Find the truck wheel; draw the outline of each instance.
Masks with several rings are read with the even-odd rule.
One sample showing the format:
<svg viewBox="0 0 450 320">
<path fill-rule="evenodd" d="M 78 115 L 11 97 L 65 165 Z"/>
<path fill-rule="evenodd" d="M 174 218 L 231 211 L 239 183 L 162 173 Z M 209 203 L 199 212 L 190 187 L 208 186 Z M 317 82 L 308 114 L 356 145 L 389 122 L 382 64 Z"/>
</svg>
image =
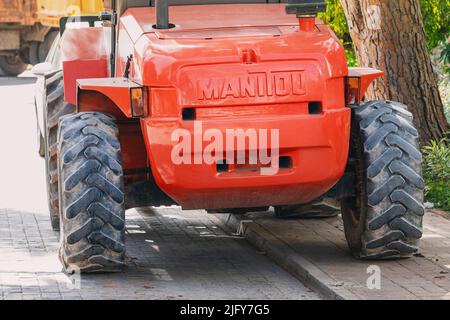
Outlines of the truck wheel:
<svg viewBox="0 0 450 320">
<path fill-rule="evenodd" d="M 32 65 L 36 65 L 40 63 L 39 54 L 39 48 L 40 44 L 38 41 L 34 41 L 30 43 L 29 48 L 29 56 L 30 64 Z"/>
<path fill-rule="evenodd" d="M 57 29 L 52 31 L 48 32 L 43 42 L 34 41 L 30 43 L 29 48 L 29 54 L 30 64 L 35 65 L 46 61 L 47 56 L 52 46 L 54 41 L 58 34 L 58 33 Z"/>
<path fill-rule="evenodd" d="M 422 158 L 418 148 L 418 131 L 413 127 L 412 116 L 405 106 L 399 103 L 388 101 L 372 101 L 352 110 L 353 114 L 351 138 L 351 147 L 349 163 L 347 170 L 355 176 L 355 196 L 344 198 L 341 202 L 341 207 L 346 238 L 350 249 L 355 256 L 365 259 L 381 259 L 409 257 L 418 251 L 419 240 L 422 235 L 422 223 L 424 212 L 423 197 L 424 181 L 421 175 L 421 166 Z"/>
<path fill-rule="evenodd" d="M 69 104 L 64 101 L 64 89 L 62 72 L 58 72 L 46 80 L 46 104 L 44 107 L 44 119 L 45 163 L 47 186 L 47 192 L 49 207 L 51 223 L 53 229 L 59 232 L 59 215 L 58 182 L 57 159 L 57 142 L 58 124 L 59 118 L 65 115 L 73 113 L 75 109 L 73 105 Z"/>
<path fill-rule="evenodd" d="M 123 172 L 121 162 L 121 153 L 118 129 L 113 118 L 100 113 L 78 113 L 61 118 L 58 136 L 58 170 L 61 182 L 59 186 L 61 223 L 61 241 L 59 255 L 61 261 L 66 271 L 70 273 L 79 270 L 83 272 L 115 272 L 120 271 L 124 268 L 125 248 L 124 242 L 125 218 Z"/>
<path fill-rule="evenodd" d="M 12 76 L 16 76 L 24 72 L 27 68 L 27 64 L 24 63 L 19 56 L 0 56 L 0 69 L 4 71 L 7 75 Z"/>
</svg>

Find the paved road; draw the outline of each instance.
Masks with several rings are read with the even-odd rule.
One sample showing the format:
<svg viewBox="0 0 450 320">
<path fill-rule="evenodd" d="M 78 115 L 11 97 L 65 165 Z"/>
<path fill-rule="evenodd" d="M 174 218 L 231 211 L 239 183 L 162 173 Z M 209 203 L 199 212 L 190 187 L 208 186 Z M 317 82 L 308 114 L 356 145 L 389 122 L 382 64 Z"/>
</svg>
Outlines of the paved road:
<svg viewBox="0 0 450 320">
<path fill-rule="evenodd" d="M 76 277 L 70 278 L 61 272 L 61 267 L 57 259 L 58 233 L 51 231 L 45 195 L 44 163 L 37 155 L 34 112 L 32 104 L 33 88 L 33 79 L 0 78 L 0 258 L 0 299 L 101 299 L 105 298 L 122 299 L 320 299 L 317 295 L 273 263 L 263 254 L 257 251 L 244 240 L 220 228 L 202 211 L 183 212 L 175 207 L 154 210 L 150 208 L 128 210 L 127 215 L 127 270 L 123 274 L 82 276 L 80 283 Z"/>
<path fill-rule="evenodd" d="M 286 270 L 293 272 L 300 270 L 311 275 L 317 284 L 329 294 L 338 295 L 343 299 L 384 300 L 419 300 L 450 300 L 450 216 L 445 212 L 434 209 L 427 211 L 424 217 L 423 236 L 419 248 L 419 252 L 409 259 L 404 259 L 377 261 L 367 261 L 357 260 L 350 254 L 344 234 L 344 230 L 341 217 L 322 219 L 315 219 L 292 220 L 287 226 L 284 221 L 274 218 L 272 213 L 254 213 L 236 217 L 223 215 L 219 217 L 236 228 L 240 224 L 239 228 L 245 231 L 248 240 L 253 243 L 276 261 L 285 266 Z M 284 260 L 283 257 L 289 257 L 289 261 Z"/>
</svg>

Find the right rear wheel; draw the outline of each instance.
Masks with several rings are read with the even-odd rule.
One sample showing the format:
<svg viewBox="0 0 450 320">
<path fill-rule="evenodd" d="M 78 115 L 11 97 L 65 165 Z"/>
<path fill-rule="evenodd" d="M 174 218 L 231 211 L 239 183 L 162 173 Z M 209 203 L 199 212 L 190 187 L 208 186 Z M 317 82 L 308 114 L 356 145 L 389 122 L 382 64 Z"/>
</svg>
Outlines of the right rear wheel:
<svg viewBox="0 0 450 320">
<path fill-rule="evenodd" d="M 61 118 L 58 136 L 58 171 L 61 183 L 59 185 L 61 224 L 61 239 L 59 257 L 66 271 L 70 273 L 79 270 L 83 272 L 115 272 L 123 270 L 125 255 L 125 209 L 123 172 L 121 162 L 121 154 L 118 129 L 114 119 L 101 113 L 78 113 Z"/>
<path fill-rule="evenodd" d="M 353 196 L 344 198 L 341 204 L 345 233 L 349 247 L 354 255 L 363 259 L 380 259 L 409 257 L 418 251 L 419 240 L 422 235 L 422 221 L 424 213 L 423 196 L 424 182 L 421 175 L 421 167 L 422 157 L 418 147 L 418 131 L 413 127 L 412 115 L 405 106 L 399 103 L 388 101 L 370 101 L 352 110 L 353 114 L 350 157 L 347 171 L 353 175 L 355 180 L 355 192 Z"/>
</svg>

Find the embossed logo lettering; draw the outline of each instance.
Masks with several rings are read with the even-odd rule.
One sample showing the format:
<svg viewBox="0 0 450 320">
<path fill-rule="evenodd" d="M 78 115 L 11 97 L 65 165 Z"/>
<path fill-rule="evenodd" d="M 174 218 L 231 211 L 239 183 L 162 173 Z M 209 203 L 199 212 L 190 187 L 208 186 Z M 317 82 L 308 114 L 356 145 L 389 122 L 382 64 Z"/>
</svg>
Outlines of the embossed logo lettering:
<svg viewBox="0 0 450 320">
<path fill-rule="evenodd" d="M 279 72 L 272 72 L 250 73 L 247 75 L 231 78 L 222 78 L 200 79 L 197 82 L 197 96 L 198 100 L 212 100 L 248 98 L 280 96 L 299 95 L 306 95 L 304 84 L 303 71 L 281 71 Z"/>
</svg>

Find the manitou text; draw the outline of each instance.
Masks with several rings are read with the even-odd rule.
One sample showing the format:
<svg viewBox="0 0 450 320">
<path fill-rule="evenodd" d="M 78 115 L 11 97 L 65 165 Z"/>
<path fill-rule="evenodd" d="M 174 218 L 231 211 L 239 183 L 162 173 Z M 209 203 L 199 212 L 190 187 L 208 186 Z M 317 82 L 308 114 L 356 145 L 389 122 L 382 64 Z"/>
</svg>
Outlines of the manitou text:
<svg viewBox="0 0 450 320">
<path fill-rule="evenodd" d="M 242 98 L 265 97 L 277 96 L 300 95 L 305 95 L 306 93 L 303 82 L 303 71 L 281 71 L 279 72 L 267 72 L 249 73 L 245 75 L 237 77 L 201 79 L 197 81 L 198 95 L 198 100 L 217 100 L 231 98 Z"/>
</svg>

